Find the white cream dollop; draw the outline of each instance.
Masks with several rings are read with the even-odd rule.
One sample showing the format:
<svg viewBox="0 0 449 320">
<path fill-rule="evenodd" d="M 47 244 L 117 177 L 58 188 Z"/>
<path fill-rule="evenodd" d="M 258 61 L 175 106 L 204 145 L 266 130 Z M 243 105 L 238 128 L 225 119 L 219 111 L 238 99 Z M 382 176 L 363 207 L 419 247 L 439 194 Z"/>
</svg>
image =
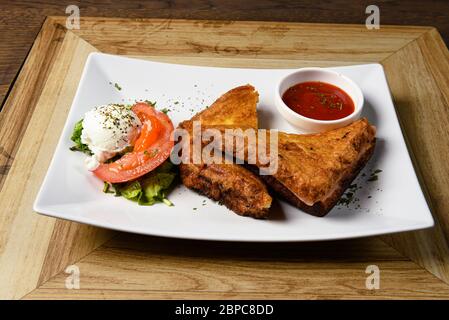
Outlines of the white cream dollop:
<svg viewBox="0 0 449 320">
<path fill-rule="evenodd" d="M 83 128 L 81 138 L 81 142 L 89 147 L 93 155 L 86 160 L 86 167 L 91 171 L 95 170 L 99 165 L 132 145 L 139 134 L 142 124 L 136 114 L 127 106 L 115 104 L 110 104 L 97 107 L 87 112 L 84 117 L 83 122 Z"/>
</svg>

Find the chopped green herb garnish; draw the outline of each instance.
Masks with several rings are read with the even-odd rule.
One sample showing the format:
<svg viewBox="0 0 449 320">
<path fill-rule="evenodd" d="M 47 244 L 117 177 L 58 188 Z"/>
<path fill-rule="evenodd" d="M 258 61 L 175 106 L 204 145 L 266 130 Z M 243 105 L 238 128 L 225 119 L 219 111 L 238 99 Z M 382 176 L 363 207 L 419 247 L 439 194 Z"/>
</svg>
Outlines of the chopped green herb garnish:
<svg viewBox="0 0 449 320">
<path fill-rule="evenodd" d="M 369 179 L 366 180 L 370 182 L 374 181 L 377 181 L 378 179 L 378 174 L 382 172 L 382 170 L 381 169 L 377 169 L 373 171 L 370 176 Z"/>
<path fill-rule="evenodd" d="M 122 89 L 123 88 L 116 83 L 114 83 L 114 87 L 118 90 L 121 91 Z"/>
<path fill-rule="evenodd" d="M 159 152 L 159 149 L 155 148 L 157 149 L 154 149 L 152 150 L 150 155 L 151 157 L 155 157 Z"/>
<path fill-rule="evenodd" d="M 144 100 L 144 102 L 152 107 L 155 107 L 157 103 L 155 100 L 154 102 L 149 100 Z"/>
</svg>

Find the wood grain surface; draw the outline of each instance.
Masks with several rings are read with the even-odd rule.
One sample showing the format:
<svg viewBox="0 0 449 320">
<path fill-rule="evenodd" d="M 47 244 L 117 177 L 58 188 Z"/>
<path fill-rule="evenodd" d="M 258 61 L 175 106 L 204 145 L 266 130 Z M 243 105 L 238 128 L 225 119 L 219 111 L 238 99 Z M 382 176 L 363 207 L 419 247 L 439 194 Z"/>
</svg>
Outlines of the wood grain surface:
<svg viewBox="0 0 449 320">
<path fill-rule="evenodd" d="M 431 30 L 382 62 L 387 73 L 389 82 L 396 108 L 421 184 L 424 188 L 429 203 L 433 211 L 436 222 L 435 229 L 383 237 L 387 242 L 428 269 L 449 284 L 449 249 L 448 245 L 449 235 L 449 202 L 446 197 L 449 184 L 449 164 L 446 159 L 449 136 L 448 128 L 449 124 L 449 95 L 448 74 L 443 74 L 444 70 L 449 70 L 449 53 L 438 34 L 435 30 Z M 441 258 L 433 259 L 434 255 Z"/>
<path fill-rule="evenodd" d="M 57 41 L 62 43 L 56 52 L 44 44 L 55 41 L 52 37 L 56 32 L 47 31 L 40 39 L 35 54 L 29 56 L 31 66 L 26 66 L 17 87 L 18 93 L 11 96 L 7 103 L 14 110 L 19 110 L 21 114 L 12 113 L 17 117 L 31 118 L 27 124 L 24 119 L 21 127 L 27 130 L 21 130 L 22 142 L 15 153 L 16 161 L 14 161 L 8 175 L 4 176 L 4 183 L 0 193 L 0 201 L 2 209 L 0 219 L 0 297 L 19 298 L 58 272 L 71 262 L 77 260 L 90 252 L 109 238 L 110 231 L 36 215 L 32 210 L 32 204 L 45 173 L 43 169 L 48 166 L 76 89 L 87 55 L 97 49 L 70 32 Z M 36 61 L 46 60 L 48 51 L 55 53 L 50 65 L 36 66 Z M 33 98 L 37 100 L 34 114 L 29 108 L 20 109 L 23 101 L 33 102 Z M 15 119 L 10 122 L 3 122 L 2 129 L 17 130 Z M 32 86 L 35 80 L 43 81 L 42 85 Z M 1 143 L 4 147 L 8 139 L 2 137 Z M 49 22 L 48 28 L 60 28 Z M 45 74 L 35 74 L 39 70 Z M 9 133 L 9 139 L 15 136 Z M 37 49 L 42 45 L 42 50 Z"/>
<path fill-rule="evenodd" d="M 406 299 L 419 298 L 443 299 L 448 297 L 449 287 L 377 239 L 371 238 L 348 241 L 294 244 L 221 243 L 217 242 L 190 241 L 120 234 L 88 256 L 76 263 L 80 271 L 80 290 L 66 290 L 65 285 L 66 273 L 62 272 L 25 297 L 27 299 L 50 299 L 60 297 L 67 299 L 93 298 L 116 299 L 182 299 L 186 298 L 205 299 L 378 299 L 402 298 Z M 372 264 L 379 266 L 381 273 L 381 290 L 367 290 L 365 286 L 366 277 L 365 268 Z"/>
<path fill-rule="evenodd" d="M 447 166 L 444 157 L 448 152 L 446 129 L 449 123 L 447 113 L 449 91 L 447 87 L 447 49 L 437 31 L 428 27 L 385 27 L 373 33 L 359 26 L 339 25 L 249 22 L 198 21 L 153 19 L 147 20 L 91 18 L 83 19 L 80 30 L 64 30 L 65 17 L 52 17 L 47 19 L 40 34 L 6 103 L 0 119 L 0 144 L 3 154 L 0 165 L 12 167 L 1 176 L 0 205 L 0 298 L 261 298 L 449 298 L 448 205 L 444 195 L 448 193 Z M 384 65 L 400 119 L 417 170 L 437 223 L 435 229 L 382 237 L 323 243 L 269 244 L 248 244 L 175 240 L 118 233 L 38 215 L 32 212 L 32 203 L 46 171 L 76 89 L 87 54 L 96 50 L 162 61 L 204 65 L 262 67 L 326 66 L 367 62 L 380 62 Z M 381 268 L 381 289 L 372 291 L 365 288 L 365 268 L 373 263 Z M 67 275 L 64 271 L 69 264 L 76 264 L 80 269 L 81 290 L 67 290 L 64 285 Z"/>
<path fill-rule="evenodd" d="M 54 15 L 67 16 L 65 10 L 68 5 L 77 5 L 80 9 L 81 16 L 136 18 L 158 18 L 212 20 L 240 20 L 329 23 L 364 24 L 368 15 L 365 12 L 367 6 L 373 4 L 373 1 L 367 0 L 356 1 L 336 0 L 321 2 L 309 0 L 261 0 L 257 1 L 225 0 L 149 0 L 145 1 L 137 0 L 110 0 L 106 1 L 98 0 L 72 0 L 68 3 L 55 0 L 0 0 L 0 63 L 0 105 L 14 82 L 19 71 L 46 17 Z M 434 0 L 430 3 L 422 0 L 378 0 L 374 2 L 380 9 L 380 23 L 387 25 L 429 25 L 437 27 L 446 42 L 449 43 L 449 20 L 446 15 L 449 10 L 449 3 L 445 0 Z"/>
</svg>

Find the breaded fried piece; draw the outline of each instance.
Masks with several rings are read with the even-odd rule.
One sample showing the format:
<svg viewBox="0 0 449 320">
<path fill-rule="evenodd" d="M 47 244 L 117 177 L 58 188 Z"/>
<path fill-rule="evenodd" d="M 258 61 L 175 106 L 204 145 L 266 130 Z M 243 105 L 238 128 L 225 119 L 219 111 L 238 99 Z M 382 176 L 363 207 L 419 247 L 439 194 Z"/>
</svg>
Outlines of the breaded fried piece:
<svg viewBox="0 0 449 320">
<path fill-rule="evenodd" d="M 322 133 L 303 135 L 278 132 L 278 168 L 274 174 L 260 177 L 276 192 L 291 203 L 304 211 L 317 216 L 324 216 L 334 207 L 343 193 L 371 157 L 375 146 L 375 127 L 369 124 L 368 120 L 363 118 L 345 127 Z M 254 149 L 255 145 L 245 143 L 245 156 Z M 239 150 L 228 150 L 237 156 Z M 258 162 L 254 165 L 258 168 L 265 167 Z M 269 134 L 263 143 L 267 145 Z"/>
<path fill-rule="evenodd" d="M 249 85 L 240 86 L 230 90 L 217 99 L 211 106 L 198 113 L 189 120 L 182 122 L 179 126 L 187 130 L 191 130 L 193 121 L 200 121 L 203 128 L 211 128 L 224 129 L 226 128 L 235 129 L 239 128 L 244 130 L 249 128 L 257 130 L 258 126 L 257 113 L 256 108 L 259 97 L 258 93 L 253 86 Z"/>
<path fill-rule="evenodd" d="M 215 164 L 205 165 L 183 164 L 180 168 L 180 174 L 183 184 L 189 188 L 198 192 L 214 200 L 221 202 L 231 210 L 240 215 L 249 216 L 256 218 L 266 218 L 272 200 L 265 186 L 256 175 L 241 166 L 234 164 Z"/>
<path fill-rule="evenodd" d="M 189 163 L 180 165 L 180 174 L 182 182 L 185 186 L 207 196 L 214 200 L 219 201 L 235 212 L 240 215 L 261 218 L 267 217 L 272 200 L 265 185 L 258 176 L 246 169 L 236 164 L 198 164 Z M 181 123 L 179 127 L 185 129 L 192 135 L 192 124 L 193 120 L 200 121 L 203 129 L 213 127 L 221 129 L 230 128 L 240 128 L 245 129 L 250 128 L 257 129 L 257 118 L 256 107 L 258 100 L 258 94 L 252 86 L 246 85 L 232 89 L 219 98 L 208 108 L 199 113 L 189 120 Z"/>
</svg>

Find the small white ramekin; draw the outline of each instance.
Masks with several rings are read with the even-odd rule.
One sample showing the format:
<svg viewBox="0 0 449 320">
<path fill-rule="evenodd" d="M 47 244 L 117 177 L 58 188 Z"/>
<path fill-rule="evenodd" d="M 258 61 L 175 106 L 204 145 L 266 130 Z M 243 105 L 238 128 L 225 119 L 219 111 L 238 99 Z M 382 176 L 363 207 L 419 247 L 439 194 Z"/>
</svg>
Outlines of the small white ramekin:
<svg viewBox="0 0 449 320">
<path fill-rule="evenodd" d="M 302 68 L 281 78 L 275 89 L 275 104 L 279 112 L 290 124 L 307 133 L 323 132 L 345 126 L 360 118 L 364 103 L 364 98 L 361 89 L 352 80 L 347 77 L 342 75 L 337 72 L 321 68 Z M 309 81 L 318 81 L 328 83 L 338 87 L 344 91 L 350 96 L 354 103 L 354 112 L 343 118 L 335 120 L 318 120 L 309 118 L 301 115 L 292 110 L 283 102 L 282 97 L 285 92 L 291 87 L 299 83 L 307 82 Z"/>
</svg>

